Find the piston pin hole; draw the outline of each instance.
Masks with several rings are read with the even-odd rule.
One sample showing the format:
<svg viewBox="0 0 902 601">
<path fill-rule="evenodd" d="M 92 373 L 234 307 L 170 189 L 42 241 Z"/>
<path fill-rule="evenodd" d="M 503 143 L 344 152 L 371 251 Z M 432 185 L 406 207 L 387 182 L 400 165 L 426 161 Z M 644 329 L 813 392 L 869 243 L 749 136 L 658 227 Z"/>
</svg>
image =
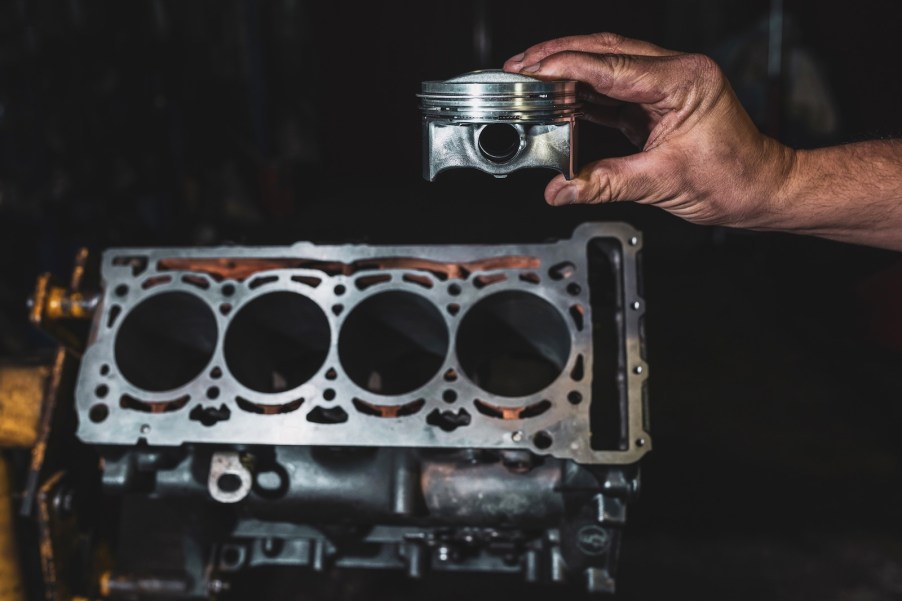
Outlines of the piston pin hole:
<svg viewBox="0 0 902 601">
<path fill-rule="evenodd" d="M 520 132 L 514 125 L 503 123 L 491 123 L 484 126 L 477 135 L 477 143 L 480 153 L 487 159 L 495 163 L 505 163 L 513 159 L 520 150 L 521 140 Z"/>
</svg>

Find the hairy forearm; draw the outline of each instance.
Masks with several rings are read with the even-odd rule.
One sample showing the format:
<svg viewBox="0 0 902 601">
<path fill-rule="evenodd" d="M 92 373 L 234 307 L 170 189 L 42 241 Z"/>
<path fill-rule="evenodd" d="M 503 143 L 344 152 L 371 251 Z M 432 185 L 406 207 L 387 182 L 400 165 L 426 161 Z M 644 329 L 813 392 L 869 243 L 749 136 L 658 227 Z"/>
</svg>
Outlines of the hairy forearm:
<svg viewBox="0 0 902 601">
<path fill-rule="evenodd" d="M 793 153 L 791 169 L 767 217 L 755 229 L 790 231 L 815 235 L 836 240 L 897 250 L 902 250 L 902 140 L 878 140 L 810 150 L 798 150 Z"/>
</svg>

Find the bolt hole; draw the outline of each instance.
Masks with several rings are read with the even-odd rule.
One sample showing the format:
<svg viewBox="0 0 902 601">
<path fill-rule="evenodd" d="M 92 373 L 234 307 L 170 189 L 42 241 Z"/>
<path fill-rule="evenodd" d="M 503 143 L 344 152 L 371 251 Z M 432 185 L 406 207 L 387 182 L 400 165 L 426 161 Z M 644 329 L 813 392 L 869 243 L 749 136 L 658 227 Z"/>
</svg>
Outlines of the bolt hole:
<svg viewBox="0 0 902 601">
<path fill-rule="evenodd" d="M 115 292 L 116 296 L 122 297 L 126 296 L 129 290 L 128 286 L 124 284 L 120 284 L 115 288 Z"/>
<path fill-rule="evenodd" d="M 337 284 L 334 289 L 334 293 L 339 296 L 344 294 L 346 291 L 346 287 L 341 284 Z"/>
<path fill-rule="evenodd" d="M 335 399 L 336 395 L 336 393 L 334 389 L 325 389 L 323 392 L 323 398 L 327 401 L 331 401 Z"/>
<path fill-rule="evenodd" d="M 109 374 L 110 372 L 110 366 L 107 364 L 103 364 L 100 368 L 99 372 L 101 376 L 105 376 Z"/>
<path fill-rule="evenodd" d="M 108 385 L 102 384 L 95 387 L 95 395 L 99 398 L 105 398 L 109 391 Z"/>
<path fill-rule="evenodd" d="M 453 390 L 445 390 L 442 395 L 443 400 L 448 403 L 454 403 L 457 399 L 457 393 Z"/>
<path fill-rule="evenodd" d="M 462 290 L 460 285 L 455 283 L 453 283 L 448 286 L 448 293 L 453 296 L 457 296 L 461 294 Z"/>
<path fill-rule="evenodd" d="M 94 404 L 89 411 L 89 416 L 90 420 L 94 423 L 100 423 L 106 420 L 109 414 L 109 409 L 107 405 L 102 403 Z"/>
<path fill-rule="evenodd" d="M 567 286 L 566 290 L 569 294 L 575 296 L 581 294 L 581 287 L 576 283 L 572 283 Z"/>
<path fill-rule="evenodd" d="M 228 297 L 232 296 L 235 292 L 235 286 L 231 284 L 227 284 L 222 287 L 221 291 L 224 296 Z"/>
<path fill-rule="evenodd" d="M 218 367 L 216 367 L 212 369 L 210 373 L 210 377 L 214 379 L 218 379 L 222 377 L 222 370 Z"/>
<path fill-rule="evenodd" d="M 568 400 L 571 404 L 576 405 L 582 402 L 583 398 L 582 394 L 577 391 L 571 391 L 567 397 Z"/>
<path fill-rule="evenodd" d="M 539 431 L 534 435 L 533 440 L 533 444 L 539 449 L 545 449 L 549 448 L 552 444 L 553 440 L 550 434 L 545 431 Z"/>
<path fill-rule="evenodd" d="M 233 493 L 237 491 L 241 488 L 242 482 L 241 478 L 237 475 L 233 473 L 223 473 L 217 480 L 217 486 L 222 492 L 229 493 Z"/>
<path fill-rule="evenodd" d="M 207 398 L 212 400 L 218 398 L 220 394 L 220 389 L 214 386 L 207 389 L 206 394 Z"/>
</svg>

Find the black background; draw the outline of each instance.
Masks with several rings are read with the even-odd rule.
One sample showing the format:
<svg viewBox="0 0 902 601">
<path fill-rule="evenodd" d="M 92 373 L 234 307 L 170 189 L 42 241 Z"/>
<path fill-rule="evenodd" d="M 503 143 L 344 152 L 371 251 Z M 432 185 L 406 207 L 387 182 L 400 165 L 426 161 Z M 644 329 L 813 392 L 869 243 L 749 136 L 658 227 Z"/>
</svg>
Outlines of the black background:
<svg viewBox="0 0 902 601">
<path fill-rule="evenodd" d="M 899 3 L 879 0 L 827 4 L 810 0 L 785 0 L 787 55 L 808 58 L 824 88 L 811 94 L 836 110 L 836 127 L 823 129 L 799 111 L 791 92 L 812 87 L 791 69 L 777 88 L 780 106 L 768 105 L 761 51 L 770 3 L 694 0 L 513 2 L 507 1 L 356 3 L 335 1 L 107 2 L 0 2 L 0 360 L 46 355 L 53 343 L 25 321 L 25 299 L 41 271 L 65 275 L 79 246 L 99 251 L 109 246 L 316 242 L 441 243 L 537 242 L 566 237 L 584 221 L 626 220 L 644 232 L 647 321 L 654 450 L 643 463 L 644 491 L 631 510 L 620 572 L 620 598 L 883 600 L 902 597 L 902 545 L 899 540 L 902 355 L 902 261 L 899 254 L 788 234 L 768 234 L 692 226 L 653 208 L 630 205 L 552 208 L 541 197 L 550 172 L 521 172 L 502 180 L 472 170 L 445 172 L 432 184 L 422 180 L 418 93 L 420 82 L 496 66 L 533 43 L 563 35 L 609 30 L 680 50 L 709 53 L 719 60 L 759 125 L 786 143 L 806 147 L 901 134 Z M 301 597 L 436 597 L 559 594 L 503 580 L 456 577 L 416 585 L 384 574 L 334 582 L 308 581 L 287 590 Z M 632 151 L 616 132 L 585 126 L 580 150 L 583 160 Z"/>
</svg>

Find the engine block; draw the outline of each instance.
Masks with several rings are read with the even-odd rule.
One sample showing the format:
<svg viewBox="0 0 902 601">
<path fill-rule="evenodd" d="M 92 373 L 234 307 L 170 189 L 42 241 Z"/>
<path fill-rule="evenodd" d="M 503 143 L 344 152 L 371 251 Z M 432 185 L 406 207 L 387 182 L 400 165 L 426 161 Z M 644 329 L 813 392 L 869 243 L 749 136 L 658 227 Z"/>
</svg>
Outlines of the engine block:
<svg viewBox="0 0 902 601">
<path fill-rule="evenodd" d="M 588 223 L 577 228 L 570 239 L 539 244 L 398 246 L 296 244 L 282 247 L 134 248 L 106 250 L 101 261 L 101 294 L 78 375 L 75 393 L 79 440 L 96 447 L 103 457 L 103 482 L 106 492 L 143 492 L 157 498 L 190 496 L 242 509 L 241 517 L 223 537 L 210 539 L 213 564 L 226 573 L 264 564 L 400 568 L 417 577 L 429 568 L 521 572 L 530 580 L 562 580 L 579 573 L 590 591 L 611 591 L 625 504 L 638 487 L 637 461 L 651 448 L 647 420 L 639 232 L 624 223 Z M 321 528 L 367 525 L 359 540 L 380 550 L 360 556 Z M 276 555 L 266 546 L 274 537 L 280 541 Z"/>
</svg>

